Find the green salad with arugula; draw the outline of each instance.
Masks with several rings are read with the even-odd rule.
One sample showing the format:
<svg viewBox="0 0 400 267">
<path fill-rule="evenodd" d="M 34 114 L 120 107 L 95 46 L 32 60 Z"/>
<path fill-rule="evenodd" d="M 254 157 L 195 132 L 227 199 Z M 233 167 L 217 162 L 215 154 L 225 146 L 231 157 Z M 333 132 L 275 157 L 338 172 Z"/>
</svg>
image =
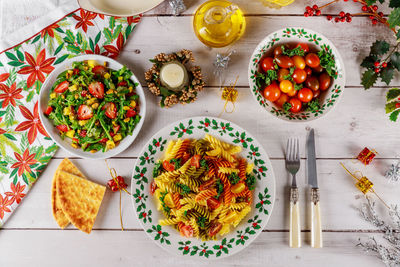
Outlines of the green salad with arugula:
<svg viewBox="0 0 400 267">
<path fill-rule="evenodd" d="M 67 138 L 72 139 L 71 146 L 75 148 L 94 153 L 98 151 L 104 152 L 113 148 L 119 144 L 123 138 L 131 134 L 141 118 L 139 114 L 139 97 L 134 90 L 139 85 L 131 80 L 132 72 L 124 66 L 118 70 L 113 70 L 99 64 L 93 60 L 78 62 L 73 62 L 72 68 L 61 73 L 58 77 L 51 90 L 47 108 L 44 113 L 52 121 L 54 125 L 59 131 L 62 139 Z"/>
</svg>

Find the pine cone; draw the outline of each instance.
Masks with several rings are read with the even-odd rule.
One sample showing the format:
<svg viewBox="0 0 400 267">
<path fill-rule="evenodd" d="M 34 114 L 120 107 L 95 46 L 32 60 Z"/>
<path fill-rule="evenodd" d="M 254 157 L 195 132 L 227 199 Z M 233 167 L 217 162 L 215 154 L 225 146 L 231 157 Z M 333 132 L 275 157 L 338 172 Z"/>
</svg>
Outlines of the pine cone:
<svg viewBox="0 0 400 267">
<path fill-rule="evenodd" d="M 202 80 L 202 76 L 201 69 L 199 66 L 195 66 L 193 67 L 192 67 L 190 71 L 191 71 L 195 79 Z"/>
<path fill-rule="evenodd" d="M 174 54 L 170 54 L 166 56 L 166 60 L 167 62 L 172 61 L 177 59 L 177 56 Z"/>
<path fill-rule="evenodd" d="M 190 96 L 189 98 L 189 92 L 185 90 L 182 90 L 182 94 L 179 99 L 181 101 L 179 102 L 185 103 L 189 100 Z"/>
<path fill-rule="evenodd" d="M 174 94 L 171 95 L 166 97 L 164 101 L 165 108 L 166 106 L 167 108 L 172 106 L 178 103 L 178 99 L 176 95 Z"/>
<path fill-rule="evenodd" d="M 195 60 L 193 56 L 193 55 L 192 51 L 186 49 L 182 49 L 181 52 L 182 54 L 186 59 L 191 61 L 194 62 Z"/>
<path fill-rule="evenodd" d="M 157 96 L 161 94 L 160 91 L 160 89 L 153 83 L 148 83 L 148 87 L 149 91 L 153 93 L 153 94 Z"/>
<path fill-rule="evenodd" d="M 161 62 L 165 62 L 166 60 L 166 55 L 165 53 L 161 53 L 157 55 L 154 57 L 154 60 Z"/>
</svg>

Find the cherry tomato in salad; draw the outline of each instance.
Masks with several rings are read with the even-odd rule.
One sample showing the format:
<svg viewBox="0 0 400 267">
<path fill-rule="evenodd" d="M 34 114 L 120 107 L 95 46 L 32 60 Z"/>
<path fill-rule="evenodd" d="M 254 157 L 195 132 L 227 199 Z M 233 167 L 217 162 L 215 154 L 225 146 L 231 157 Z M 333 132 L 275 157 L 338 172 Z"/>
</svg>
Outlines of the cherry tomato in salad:
<svg viewBox="0 0 400 267">
<path fill-rule="evenodd" d="M 318 91 L 313 91 L 313 98 L 315 98 L 319 97 L 321 90 L 316 90 Z"/>
<path fill-rule="evenodd" d="M 104 137 L 106 138 L 102 138 L 99 142 L 105 144 L 108 140 L 108 138 Z"/>
<path fill-rule="evenodd" d="M 56 89 L 55 87 L 54 92 L 58 93 L 62 93 L 66 91 L 67 90 L 69 86 L 69 82 L 68 81 L 64 81 L 62 82 L 56 86 Z"/>
<path fill-rule="evenodd" d="M 320 74 L 319 73 L 323 72 L 324 68 L 320 65 L 318 65 L 318 66 L 312 69 L 314 73 Z"/>
<path fill-rule="evenodd" d="M 87 132 L 87 130 L 82 130 L 79 132 L 79 136 L 84 137 L 86 136 Z"/>
<path fill-rule="evenodd" d="M 297 98 L 291 98 L 289 101 L 289 102 L 291 106 L 290 111 L 294 113 L 296 113 L 300 111 L 302 107 L 302 102 Z"/>
<path fill-rule="evenodd" d="M 307 88 L 303 88 L 299 90 L 298 95 L 298 99 L 304 103 L 306 103 L 310 102 L 313 98 L 313 91 L 311 89 Z"/>
<path fill-rule="evenodd" d="M 157 188 L 157 186 L 154 180 L 150 183 L 150 194 L 153 195 Z"/>
<path fill-rule="evenodd" d="M 102 109 L 105 109 L 105 114 L 108 118 L 112 119 L 116 118 L 117 114 L 117 109 L 116 105 L 112 102 L 109 102 L 105 104 Z"/>
<path fill-rule="evenodd" d="M 297 93 L 297 92 L 294 88 L 288 92 L 287 93 L 288 96 L 290 97 L 294 97 Z"/>
<path fill-rule="evenodd" d="M 312 89 L 314 91 L 320 90 L 319 89 L 319 82 L 317 77 L 313 76 L 308 76 L 305 82 L 306 87 Z"/>
<path fill-rule="evenodd" d="M 61 131 L 63 132 L 67 132 L 69 129 L 67 125 L 63 124 L 64 125 L 57 125 L 56 128 Z"/>
<path fill-rule="evenodd" d="M 129 109 L 128 111 L 127 109 L 126 116 L 128 118 L 136 116 L 137 112 L 133 109 Z"/>
<path fill-rule="evenodd" d="M 304 58 L 301 56 L 296 55 L 292 57 L 294 64 L 296 68 L 301 69 L 303 70 L 306 66 L 306 64 Z"/>
<path fill-rule="evenodd" d="M 331 78 L 328 74 L 324 72 L 325 73 L 322 73 L 319 77 L 319 86 L 322 91 L 324 91 L 328 89 L 330 87 L 331 83 Z"/>
<path fill-rule="evenodd" d="M 121 81 L 116 85 L 119 86 L 127 86 L 128 85 L 127 81 Z"/>
<path fill-rule="evenodd" d="M 288 56 L 284 55 L 280 55 L 276 57 L 275 60 L 279 67 L 284 68 L 289 68 L 293 66 L 294 64 L 293 60 Z"/>
<path fill-rule="evenodd" d="M 308 44 L 304 43 L 299 43 L 296 45 L 296 49 L 297 47 L 301 47 L 302 50 L 306 53 L 310 52 L 309 51 L 309 47 Z"/>
<path fill-rule="evenodd" d="M 78 119 L 81 120 L 87 120 L 93 117 L 93 112 L 92 108 L 87 105 L 83 104 L 79 106 L 78 111 Z"/>
<path fill-rule="evenodd" d="M 263 96 L 268 100 L 272 102 L 276 101 L 280 96 L 281 92 L 281 91 L 279 88 L 279 87 L 276 82 L 272 82 L 269 86 L 265 87 L 265 88 L 263 91 Z"/>
<path fill-rule="evenodd" d="M 185 225 L 181 227 L 180 228 L 180 232 L 182 236 L 183 234 L 183 236 L 188 238 L 193 237 L 194 232 L 193 228 L 189 225 Z"/>
<path fill-rule="evenodd" d="M 169 171 L 174 171 L 175 169 L 175 165 L 166 160 L 163 161 L 163 166 L 164 170 Z"/>
<path fill-rule="evenodd" d="M 54 109 L 50 106 L 48 106 L 44 113 L 44 114 L 48 116 L 49 114 L 50 116 L 50 114 L 53 110 Z"/>
<path fill-rule="evenodd" d="M 97 82 L 92 82 L 89 86 L 89 91 L 93 96 L 97 98 L 102 99 L 104 98 L 104 87 L 103 83 L 99 82 L 95 81 Z"/>
<path fill-rule="evenodd" d="M 288 69 L 279 69 L 278 72 L 278 81 L 280 82 L 286 79 L 284 78 L 290 74 L 288 73 L 290 73 Z"/>
<path fill-rule="evenodd" d="M 312 73 L 312 69 L 308 67 L 305 67 L 304 71 L 305 70 L 307 75 L 311 75 Z"/>
<path fill-rule="evenodd" d="M 287 93 L 293 90 L 294 89 L 293 86 L 292 82 L 291 82 L 288 80 L 284 80 L 280 82 L 279 86 L 280 90 L 284 93 Z"/>
<path fill-rule="evenodd" d="M 208 207 L 212 210 L 214 210 L 219 207 L 221 203 L 218 200 L 213 197 L 209 198 L 207 200 L 207 207 Z"/>
<path fill-rule="evenodd" d="M 97 65 L 92 68 L 92 72 L 96 75 L 98 75 L 103 76 L 107 71 L 106 67 L 102 65 Z"/>
<path fill-rule="evenodd" d="M 88 92 L 87 90 L 82 90 L 81 92 L 81 96 L 84 97 L 86 97 Z"/>
<path fill-rule="evenodd" d="M 320 60 L 317 54 L 313 53 L 310 53 L 306 55 L 305 59 L 306 63 L 309 67 L 314 68 L 318 67 L 319 64 L 320 66 Z"/>
<path fill-rule="evenodd" d="M 221 223 L 217 221 L 213 221 L 211 224 L 211 225 L 208 231 L 208 234 L 211 238 L 211 236 L 215 236 L 222 228 L 222 224 Z"/>
<path fill-rule="evenodd" d="M 120 129 L 120 125 L 113 125 L 113 132 L 116 134 Z"/>
<path fill-rule="evenodd" d="M 283 93 L 281 93 L 281 95 L 278 100 L 277 100 L 274 102 L 277 106 L 281 108 L 282 106 L 283 108 L 284 103 L 288 102 L 289 98 L 289 96 L 287 94 Z"/>
<path fill-rule="evenodd" d="M 307 76 L 306 71 L 302 69 L 296 68 L 293 73 L 292 76 L 293 80 L 298 84 L 300 84 L 304 82 L 306 80 Z"/>
<path fill-rule="evenodd" d="M 265 73 L 269 70 L 274 70 L 275 68 L 274 59 L 271 57 L 264 57 L 266 58 L 262 59 L 261 63 L 261 67 Z"/>
</svg>

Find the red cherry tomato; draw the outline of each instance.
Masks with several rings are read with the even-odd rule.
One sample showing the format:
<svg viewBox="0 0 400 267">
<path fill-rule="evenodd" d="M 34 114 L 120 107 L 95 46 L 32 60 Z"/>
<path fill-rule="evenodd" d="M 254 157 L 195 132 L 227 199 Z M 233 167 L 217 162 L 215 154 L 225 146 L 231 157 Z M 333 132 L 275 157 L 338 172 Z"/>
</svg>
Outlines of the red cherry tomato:
<svg viewBox="0 0 400 267">
<path fill-rule="evenodd" d="M 261 62 L 261 66 L 262 70 L 266 73 L 269 70 L 274 70 L 275 68 L 274 59 L 271 57 L 265 57 Z"/>
<path fill-rule="evenodd" d="M 44 113 L 44 114 L 48 116 L 49 114 L 50 116 L 50 114 L 53 110 L 54 109 L 50 106 L 48 106 Z"/>
<path fill-rule="evenodd" d="M 117 114 L 117 109 L 116 105 L 112 102 L 109 102 L 105 104 L 102 109 L 105 109 L 105 114 L 108 118 L 112 119 L 116 118 Z"/>
<path fill-rule="evenodd" d="M 127 86 L 128 85 L 127 81 L 121 81 L 116 85 L 119 86 Z"/>
<path fill-rule="evenodd" d="M 193 237 L 194 232 L 193 228 L 189 225 L 185 225 L 181 227 L 180 226 L 180 231 L 181 235 L 182 235 L 188 238 Z"/>
<path fill-rule="evenodd" d="M 301 101 L 297 98 L 291 98 L 289 101 L 289 102 L 291 105 L 290 111 L 293 113 L 296 113 L 300 111 L 302 107 L 302 105 Z"/>
<path fill-rule="evenodd" d="M 315 73 L 319 73 L 318 74 L 322 72 L 323 72 L 324 68 L 320 65 L 316 66 L 318 67 L 313 68 L 313 72 Z"/>
<path fill-rule="evenodd" d="M 294 64 L 293 59 L 288 56 L 284 55 L 280 55 L 276 57 L 275 60 L 279 67 L 284 68 L 289 68 L 293 66 Z"/>
<path fill-rule="evenodd" d="M 276 57 L 282 54 L 283 50 L 282 51 L 282 46 L 278 46 L 273 50 L 273 54 L 275 58 Z"/>
<path fill-rule="evenodd" d="M 265 87 L 265 88 L 263 91 L 263 96 L 268 100 L 272 102 L 276 101 L 280 96 L 281 95 L 281 91 L 276 83 L 277 82 L 272 82 L 269 86 Z"/>
<path fill-rule="evenodd" d="M 114 125 L 113 127 L 113 131 L 115 134 L 119 132 L 118 131 L 120 130 L 120 125 Z"/>
<path fill-rule="evenodd" d="M 305 60 L 307 65 L 312 68 L 317 68 L 320 64 L 320 60 L 317 54 L 313 53 L 310 53 L 306 55 Z"/>
<path fill-rule="evenodd" d="M 98 75 L 103 76 L 107 71 L 106 67 L 105 67 L 101 65 L 97 65 L 92 68 L 92 72 L 96 75 Z"/>
<path fill-rule="evenodd" d="M 318 91 L 314 91 L 313 94 L 313 98 L 317 98 L 320 94 L 321 90 L 316 90 Z"/>
<path fill-rule="evenodd" d="M 190 165 L 195 167 L 198 168 L 200 167 L 200 163 L 201 155 L 194 155 L 191 159 Z"/>
<path fill-rule="evenodd" d="M 311 75 L 312 73 L 312 69 L 308 67 L 305 67 L 304 71 L 305 70 L 307 75 Z"/>
<path fill-rule="evenodd" d="M 84 97 L 86 97 L 88 92 L 87 90 L 82 90 L 81 92 L 81 96 Z"/>
<path fill-rule="evenodd" d="M 212 210 L 214 210 L 219 207 L 221 203 L 216 199 L 213 197 L 209 198 L 207 200 L 207 207 L 211 209 Z"/>
<path fill-rule="evenodd" d="M 298 95 L 299 100 L 303 102 L 303 103 L 307 103 L 311 101 L 313 98 L 313 91 L 311 89 L 307 88 L 303 88 L 299 90 Z"/>
<path fill-rule="evenodd" d="M 288 69 L 279 69 L 278 72 L 278 81 L 280 82 L 286 79 L 284 78 L 290 74 L 288 73 L 290 73 Z"/>
<path fill-rule="evenodd" d="M 166 160 L 164 160 L 163 163 L 163 168 L 167 171 L 174 171 L 175 169 L 175 165 Z"/>
<path fill-rule="evenodd" d="M 302 69 L 296 68 L 293 73 L 292 76 L 293 80 L 298 84 L 300 84 L 304 82 L 306 80 L 307 76 L 306 71 Z"/>
<path fill-rule="evenodd" d="M 157 186 L 154 180 L 150 183 L 150 194 L 153 195 L 157 188 Z"/>
<path fill-rule="evenodd" d="M 54 90 L 54 92 L 58 93 L 62 93 L 66 91 L 67 90 L 69 86 L 69 82 L 68 81 L 64 81 L 59 84 L 57 86 Z"/>
<path fill-rule="evenodd" d="M 297 47 L 301 47 L 304 52 L 307 53 L 309 52 L 309 48 L 308 44 L 304 43 L 299 43 L 295 46 Z"/>
<path fill-rule="evenodd" d="M 277 100 L 274 102 L 277 106 L 281 108 L 282 106 L 283 108 L 284 103 L 288 102 L 289 98 L 289 96 L 287 94 L 283 93 L 281 93 L 281 95 L 278 100 Z"/>
<path fill-rule="evenodd" d="M 293 57 L 293 61 L 296 68 L 300 69 L 304 69 L 306 66 L 306 64 L 304 58 L 301 56 L 296 55 L 294 56 Z"/>
<path fill-rule="evenodd" d="M 284 80 L 280 82 L 279 86 L 280 90 L 284 93 L 287 93 L 293 90 L 294 88 L 292 82 L 291 82 L 288 80 Z"/>
<path fill-rule="evenodd" d="M 104 137 L 106 138 L 101 139 L 99 142 L 104 144 L 105 143 L 108 141 L 108 138 Z"/>
<path fill-rule="evenodd" d="M 222 224 L 221 223 L 217 221 L 213 221 L 211 224 L 211 225 L 208 231 L 208 234 L 211 238 L 211 236 L 215 236 L 222 228 Z"/>
<path fill-rule="evenodd" d="M 330 87 L 331 83 L 331 77 L 326 73 L 322 73 L 319 77 L 319 88 L 324 91 L 328 89 Z"/>
<path fill-rule="evenodd" d="M 93 117 L 93 112 L 92 108 L 86 105 L 83 104 L 79 106 L 78 111 L 78 119 L 81 120 L 85 120 L 89 119 Z"/>
<path fill-rule="evenodd" d="M 56 128 L 61 131 L 63 132 L 67 132 L 69 129 L 67 125 L 57 125 Z"/>
<path fill-rule="evenodd" d="M 95 97 L 101 99 L 104 97 L 104 85 L 100 82 L 92 82 L 89 86 L 89 90 L 90 94 L 91 94 Z"/>
<path fill-rule="evenodd" d="M 84 137 L 86 136 L 87 132 L 87 130 L 81 130 L 79 134 L 79 136 Z"/>
<path fill-rule="evenodd" d="M 319 86 L 320 87 L 318 78 L 317 78 L 314 76 L 308 76 L 305 82 L 306 87 L 307 87 L 313 90 L 314 91 L 315 91 L 319 90 Z"/>
<path fill-rule="evenodd" d="M 137 112 L 133 109 L 129 109 L 128 111 L 127 109 L 126 116 L 128 118 L 136 116 Z"/>
<path fill-rule="evenodd" d="M 297 93 L 297 92 L 294 88 L 293 86 L 291 90 L 287 92 L 287 95 L 290 97 L 294 97 Z"/>
</svg>

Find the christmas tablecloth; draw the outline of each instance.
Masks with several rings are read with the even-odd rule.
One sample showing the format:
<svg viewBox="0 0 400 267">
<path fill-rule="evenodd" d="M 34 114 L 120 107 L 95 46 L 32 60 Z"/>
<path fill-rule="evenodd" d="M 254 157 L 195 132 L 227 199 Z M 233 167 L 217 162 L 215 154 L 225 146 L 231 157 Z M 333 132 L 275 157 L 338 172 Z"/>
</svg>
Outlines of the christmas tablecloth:
<svg viewBox="0 0 400 267">
<path fill-rule="evenodd" d="M 82 54 L 100 54 L 114 58 L 117 57 L 129 35 L 140 20 L 140 16 L 121 18 L 102 15 L 86 11 L 82 9 L 78 9 L 41 30 L 23 42 L 5 50 L 0 53 L 0 228 L 9 217 L 26 195 L 32 185 L 38 178 L 56 151 L 58 146 L 48 137 L 39 119 L 38 110 L 38 95 L 43 83 L 54 67 L 67 59 Z"/>
</svg>

